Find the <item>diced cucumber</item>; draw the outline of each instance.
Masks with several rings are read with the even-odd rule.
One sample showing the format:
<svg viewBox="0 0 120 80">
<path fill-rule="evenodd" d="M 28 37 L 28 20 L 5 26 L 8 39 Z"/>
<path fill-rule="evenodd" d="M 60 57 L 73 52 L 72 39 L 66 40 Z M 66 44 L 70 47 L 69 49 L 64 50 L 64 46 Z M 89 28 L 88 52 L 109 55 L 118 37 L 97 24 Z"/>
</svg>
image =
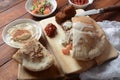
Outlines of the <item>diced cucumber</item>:
<svg viewBox="0 0 120 80">
<path fill-rule="evenodd" d="M 45 9 L 43 8 L 41 8 L 40 11 L 40 13 L 44 14 L 43 13 Z"/>
</svg>

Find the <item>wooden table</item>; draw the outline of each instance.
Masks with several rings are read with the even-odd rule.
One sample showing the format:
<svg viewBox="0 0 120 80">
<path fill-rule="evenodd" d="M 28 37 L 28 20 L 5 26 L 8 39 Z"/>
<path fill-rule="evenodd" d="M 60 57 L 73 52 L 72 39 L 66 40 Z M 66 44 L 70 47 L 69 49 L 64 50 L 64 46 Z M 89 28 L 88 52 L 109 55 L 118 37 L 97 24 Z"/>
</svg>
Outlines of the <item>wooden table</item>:
<svg viewBox="0 0 120 80">
<path fill-rule="evenodd" d="M 34 20 L 39 21 L 45 18 L 36 18 L 31 15 L 30 14 L 26 12 L 25 8 L 25 4 L 26 0 L 1 0 L 0 3 L 0 80 L 13 80 L 17 79 L 18 67 L 18 63 L 12 59 L 13 54 L 15 53 L 17 49 L 11 47 L 4 43 L 2 39 L 2 31 L 5 26 L 9 23 L 17 19 L 22 18 L 29 18 Z M 88 10 L 96 8 L 103 8 L 109 6 L 116 5 L 120 5 L 120 0 L 94 0 L 94 3 L 88 6 L 85 10 Z M 92 15 L 91 17 L 97 21 L 109 20 L 113 20 L 120 21 L 120 13 L 118 12 L 109 12 L 111 13 L 106 13 L 102 14 Z M 58 6 L 55 13 L 48 17 L 54 16 L 55 14 L 56 13 L 64 6 L 68 4 L 68 1 L 66 0 L 57 0 Z"/>
</svg>

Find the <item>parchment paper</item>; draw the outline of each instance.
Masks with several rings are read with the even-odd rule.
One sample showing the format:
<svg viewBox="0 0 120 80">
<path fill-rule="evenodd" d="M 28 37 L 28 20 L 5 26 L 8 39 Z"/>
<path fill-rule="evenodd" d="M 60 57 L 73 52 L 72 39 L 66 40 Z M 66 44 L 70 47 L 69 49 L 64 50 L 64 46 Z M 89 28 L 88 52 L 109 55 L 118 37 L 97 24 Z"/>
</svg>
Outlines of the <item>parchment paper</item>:
<svg viewBox="0 0 120 80">
<path fill-rule="evenodd" d="M 108 21 L 106 20 L 102 22 L 98 22 L 98 23 L 102 28 L 105 32 L 107 37 L 107 38 L 112 45 L 119 51 L 119 56 L 115 59 L 107 62 L 103 64 L 93 68 L 85 72 L 81 73 L 79 77 L 80 77 L 81 80 L 109 80 L 107 79 L 112 80 L 120 80 L 120 22 L 114 21 Z"/>
</svg>

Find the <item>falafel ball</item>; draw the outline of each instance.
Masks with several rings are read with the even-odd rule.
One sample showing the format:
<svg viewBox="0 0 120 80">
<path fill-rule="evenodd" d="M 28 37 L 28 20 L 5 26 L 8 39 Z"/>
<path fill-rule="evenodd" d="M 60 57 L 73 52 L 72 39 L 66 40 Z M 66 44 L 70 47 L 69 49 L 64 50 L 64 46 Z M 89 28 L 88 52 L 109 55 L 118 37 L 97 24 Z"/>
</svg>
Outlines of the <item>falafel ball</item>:
<svg viewBox="0 0 120 80">
<path fill-rule="evenodd" d="M 61 11 L 67 15 L 67 18 L 68 16 L 70 20 L 71 17 L 74 17 L 76 13 L 76 11 L 73 5 L 69 5 L 67 6 Z"/>
<path fill-rule="evenodd" d="M 76 12 L 75 7 L 74 9 L 73 5 L 68 5 L 66 6 L 59 12 L 55 15 L 55 19 L 58 24 L 60 24 L 66 21 L 67 20 L 68 20 L 75 16 Z"/>
<path fill-rule="evenodd" d="M 58 12 L 55 17 L 56 22 L 59 24 L 60 24 L 67 20 L 67 15 L 61 12 Z"/>
</svg>

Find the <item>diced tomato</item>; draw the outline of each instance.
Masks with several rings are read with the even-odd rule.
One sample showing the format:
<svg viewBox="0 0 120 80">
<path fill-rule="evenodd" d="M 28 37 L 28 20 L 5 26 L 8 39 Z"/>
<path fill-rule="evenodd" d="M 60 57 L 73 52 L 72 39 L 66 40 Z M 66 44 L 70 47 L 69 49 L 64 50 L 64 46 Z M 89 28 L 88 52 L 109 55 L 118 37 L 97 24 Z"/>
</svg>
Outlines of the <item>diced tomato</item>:
<svg viewBox="0 0 120 80">
<path fill-rule="evenodd" d="M 68 44 L 65 48 L 62 49 L 63 54 L 68 55 L 69 55 L 70 51 L 72 48 L 72 44 Z"/>
<path fill-rule="evenodd" d="M 33 14 L 37 14 L 39 11 L 39 9 L 36 9 L 32 11 Z"/>
<path fill-rule="evenodd" d="M 44 14 L 49 14 L 51 12 L 49 8 L 46 8 L 43 13 Z"/>
<path fill-rule="evenodd" d="M 69 55 L 69 50 L 67 48 L 63 48 L 62 50 L 63 54 L 68 55 Z"/>
</svg>

